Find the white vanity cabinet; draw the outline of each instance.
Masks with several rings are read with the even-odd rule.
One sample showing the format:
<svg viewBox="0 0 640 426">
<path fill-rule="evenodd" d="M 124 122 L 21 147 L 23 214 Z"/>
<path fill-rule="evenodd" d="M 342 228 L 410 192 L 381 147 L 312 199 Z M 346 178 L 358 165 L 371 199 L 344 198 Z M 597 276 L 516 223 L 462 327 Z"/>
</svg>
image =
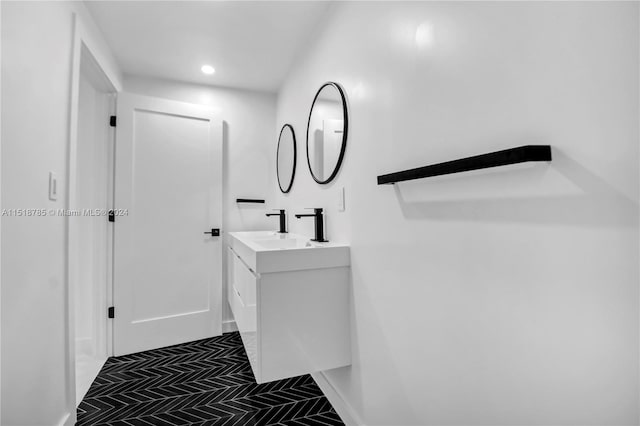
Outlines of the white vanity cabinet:
<svg viewBox="0 0 640 426">
<path fill-rule="evenodd" d="M 348 365 L 351 363 L 349 310 L 350 288 L 349 246 L 306 246 L 303 237 L 292 243 L 297 236 L 278 236 L 281 244 L 273 243 L 274 239 L 264 238 L 260 244 L 248 239 L 247 235 L 272 235 L 267 233 L 231 233 L 228 251 L 228 300 L 257 382 L 260 383 Z"/>
</svg>

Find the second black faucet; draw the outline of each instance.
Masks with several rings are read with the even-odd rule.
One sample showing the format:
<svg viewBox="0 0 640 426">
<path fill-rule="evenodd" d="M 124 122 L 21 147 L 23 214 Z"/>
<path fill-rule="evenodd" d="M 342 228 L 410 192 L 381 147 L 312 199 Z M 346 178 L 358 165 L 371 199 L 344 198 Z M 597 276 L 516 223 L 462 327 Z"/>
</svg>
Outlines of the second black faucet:
<svg viewBox="0 0 640 426">
<path fill-rule="evenodd" d="M 324 225 L 323 208 L 313 208 L 314 212 L 313 214 L 296 214 L 295 217 L 299 219 L 299 218 L 304 217 L 314 217 L 315 227 L 315 238 L 310 241 L 323 242 L 329 242 L 324 237 Z"/>
</svg>

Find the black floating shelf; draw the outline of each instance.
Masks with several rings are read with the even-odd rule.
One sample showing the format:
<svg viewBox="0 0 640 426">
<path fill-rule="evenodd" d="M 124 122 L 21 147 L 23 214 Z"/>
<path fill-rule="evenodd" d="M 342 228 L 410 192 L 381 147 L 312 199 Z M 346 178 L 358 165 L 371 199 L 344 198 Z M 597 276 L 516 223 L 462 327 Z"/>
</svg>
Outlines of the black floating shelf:
<svg viewBox="0 0 640 426">
<path fill-rule="evenodd" d="M 262 199 L 251 199 L 239 198 L 235 200 L 238 203 L 260 203 L 264 204 L 266 200 Z"/>
<path fill-rule="evenodd" d="M 405 181 L 462 172 L 520 163 L 535 161 L 551 161 L 551 147 L 548 145 L 527 145 L 470 157 L 426 166 L 378 176 L 377 181 L 378 185 L 389 184 Z"/>
</svg>

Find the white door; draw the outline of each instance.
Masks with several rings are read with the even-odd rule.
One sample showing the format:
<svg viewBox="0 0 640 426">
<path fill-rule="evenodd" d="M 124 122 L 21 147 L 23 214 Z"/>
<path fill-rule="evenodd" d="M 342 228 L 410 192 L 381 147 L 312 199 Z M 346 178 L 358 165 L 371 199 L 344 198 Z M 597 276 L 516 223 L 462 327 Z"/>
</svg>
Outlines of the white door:
<svg viewBox="0 0 640 426">
<path fill-rule="evenodd" d="M 221 259 L 222 238 L 203 233 L 222 224 L 222 128 L 209 109 L 203 106 L 122 93 L 118 97 L 116 137 L 114 268 L 114 355 L 121 355 L 220 335 L 222 318 Z"/>
</svg>

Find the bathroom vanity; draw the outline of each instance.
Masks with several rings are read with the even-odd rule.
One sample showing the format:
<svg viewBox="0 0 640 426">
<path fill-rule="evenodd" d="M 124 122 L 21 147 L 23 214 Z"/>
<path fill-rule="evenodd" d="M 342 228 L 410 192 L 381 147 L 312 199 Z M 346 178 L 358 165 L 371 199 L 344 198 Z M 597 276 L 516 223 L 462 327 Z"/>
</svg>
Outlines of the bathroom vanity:
<svg viewBox="0 0 640 426">
<path fill-rule="evenodd" d="M 345 366 L 351 364 L 349 303 L 350 295 L 350 255 L 348 246 L 330 243 L 315 243 L 304 237 L 293 234 L 281 234 L 271 231 L 235 232 L 229 234 L 228 257 L 228 300 L 257 382 L 262 383 L 303 374 Z"/>
</svg>

